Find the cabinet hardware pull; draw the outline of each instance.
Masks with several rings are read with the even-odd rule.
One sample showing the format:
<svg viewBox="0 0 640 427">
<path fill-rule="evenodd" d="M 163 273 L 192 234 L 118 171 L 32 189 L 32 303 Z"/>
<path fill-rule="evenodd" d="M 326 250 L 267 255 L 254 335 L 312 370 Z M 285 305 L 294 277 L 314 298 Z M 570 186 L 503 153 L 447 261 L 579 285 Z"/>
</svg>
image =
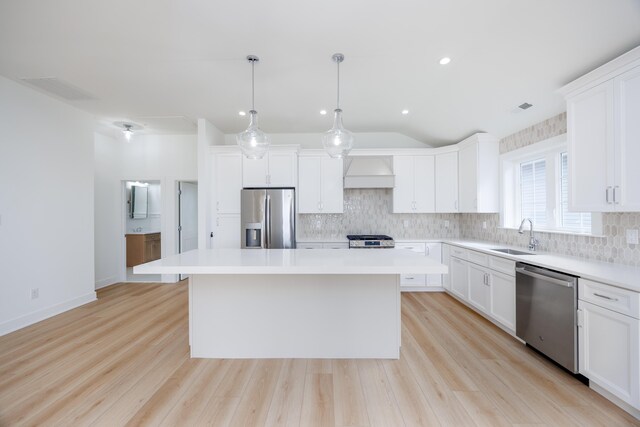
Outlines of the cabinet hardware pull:
<svg viewBox="0 0 640 427">
<path fill-rule="evenodd" d="M 430 249 L 427 245 L 426 247 L 426 255 L 428 256 L 430 253 Z"/>
<path fill-rule="evenodd" d="M 618 301 L 618 298 L 613 298 L 605 295 L 599 294 L 594 292 L 593 295 L 598 297 L 612 301 Z"/>
<path fill-rule="evenodd" d="M 220 203 L 218 200 L 216 203 L 216 210 L 219 211 L 220 209 Z"/>
<path fill-rule="evenodd" d="M 611 204 L 612 202 L 610 200 L 610 190 L 613 188 L 609 186 L 607 187 L 606 188 L 606 203 Z"/>
<path fill-rule="evenodd" d="M 619 204 L 619 202 L 617 194 L 617 189 L 619 189 L 619 186 L 614 186 L 613 189 L 613 203 L 615 204 Z"/>
</svg>

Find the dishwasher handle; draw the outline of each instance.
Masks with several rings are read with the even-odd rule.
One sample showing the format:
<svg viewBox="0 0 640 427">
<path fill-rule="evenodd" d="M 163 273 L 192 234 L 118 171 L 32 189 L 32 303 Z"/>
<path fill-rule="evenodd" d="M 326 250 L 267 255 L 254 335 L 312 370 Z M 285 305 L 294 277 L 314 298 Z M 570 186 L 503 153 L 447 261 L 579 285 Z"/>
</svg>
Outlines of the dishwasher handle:
<svg viewBox="0 0 640 427">
<path fill-rule="evenodd" d="M 569 288 L 574 288 L 574 281 L 567 281 L 559 279 L 554 278 L 543 274 L 536 273 L 521 267 L 516 267 L 516 273 L 524 274 L 525 275 L 544 280 L 552 284 Z"/>
</svg>

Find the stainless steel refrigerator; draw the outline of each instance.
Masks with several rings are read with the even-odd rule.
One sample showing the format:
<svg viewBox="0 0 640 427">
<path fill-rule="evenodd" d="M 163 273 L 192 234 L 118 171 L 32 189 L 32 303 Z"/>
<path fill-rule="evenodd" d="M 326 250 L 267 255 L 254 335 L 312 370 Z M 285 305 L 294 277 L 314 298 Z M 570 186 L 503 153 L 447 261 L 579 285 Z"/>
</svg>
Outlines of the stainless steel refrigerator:
<svg viewBox="0 0 640 427">
<path fill-rule="evenodd" d="M 260 188 L 256 189 L 243 189 L 241 193 L 241 236 L 242 248 L 295 248 L 295 190 L 291 188 Z"/>
</svg>

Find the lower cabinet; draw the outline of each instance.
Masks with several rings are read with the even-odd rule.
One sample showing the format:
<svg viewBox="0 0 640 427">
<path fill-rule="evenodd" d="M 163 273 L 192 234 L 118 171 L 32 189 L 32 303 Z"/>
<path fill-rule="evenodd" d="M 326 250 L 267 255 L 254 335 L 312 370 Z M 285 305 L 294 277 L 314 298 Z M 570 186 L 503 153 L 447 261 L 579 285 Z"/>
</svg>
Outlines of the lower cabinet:
<svg viewBox="0 0 640 427">
<path fill-rule="evenodd" d="M 424 275 L 426 274 L 404 274 L 400 276 L 400 284 L 403 289 L 407 291 L 414 291 L 429 290 L 429 288 L 442 288 L 442 275 L 438 274 Z M 434 243 L 414 242 L 402 242 L 395 245 L 395 250 L 407 250 L 418 253 L 433 259 L 438 262 L 442 262 L 442 244 L 438 242 Z"/>
<path fill-rule="evenodd" d="M 451 290 L 451 269 L 450 246 L 447 244 L 442 244 L 442 263 L 447 266 L 449 270 L 449 274 L 442 275 L 442 284 L 445 290 Z"/>
<path fill-rule="evenodd" d="M 126 263 L 127 267 L 131 267 L 156 260 L 161 258 L 161 233 L 149 233 L 145 234 L 126 234 Z"/>
<path fill-rule="evenodd" d="M 213 233 L 211 245 L 212 248 L 221 249 L 239 249 L 241 246 L 241 238 L 240 215 L 235 215 L 219 215 L 214 218 L 214 223 L 212 227 Z"/>
<path fill-rule="evenodd" d="M 450 260 L 450 287 L 444 288 L 480 312 L 509 330 L 515 333 L 515 262 L 504 258 L 489 255 L 485 253 L 452 246 L 448 249 Z"/>
<path fill-rule="evenodd" d="M 589 297 L 588 289 L 582 293 L 586 289 L 581 282 L 579 288 L 578 315 L 579 337 L 579 372 L 591 381 L 634 408 L 640 409 L 640 334 L 637 307 L 636 303 L 634 317 L 616 311 L 615 303 L 623 301 L 622 298 L 607 297 L 607 288 L 613 289 L 612 295 L 620 295 L 620 289 L 599 283 L 597 295 L 603 296 L 603 306 L 582 300 L 582 295 Z M 638 300 L 638 294 L 630 291 L 626 291 L 630 296 L 630 300 Z M 623 307 L 621 303 L 620 311 L 627 310 L 629 306 Z"/>
</svg>

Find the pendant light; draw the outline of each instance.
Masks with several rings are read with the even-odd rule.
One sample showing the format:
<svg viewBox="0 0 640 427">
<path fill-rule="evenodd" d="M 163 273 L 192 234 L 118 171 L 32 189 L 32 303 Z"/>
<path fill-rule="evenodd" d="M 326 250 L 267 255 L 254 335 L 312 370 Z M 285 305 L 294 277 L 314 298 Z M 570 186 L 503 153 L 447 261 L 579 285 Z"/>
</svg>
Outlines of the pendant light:
<svg viewBox="0 0 640 427">
<path fill-rule="evenodd" d="M 337 64 L 337 105 L 334 111 L 334 123 L 332 129 L 324 133 L 322 137 L 322 142 L 325 149 L 330 156 L 334 158 L 339 158 L 346 157 L 351 149 L 353 148 L 354 137 L 352 133 L 344 128 L 342 122 L 342 111 L 339 104 L 340 98 L 340 68 L 339 70 L 340 63 L 344 61 L 344 55 L 340 53 L 337 53 L 332 56 L 333 61 Z"/>
<path fill-rule="evenodd" d="M 252 75 L 252 108 L 249 112 L 250 116 L 250 122 L 247 129 L 236 136 L 238 146 L 239 146 L 246 157 L 250 159 L 259 159 L 263 157 L 269 148 L 270 142 L 269 138 L 258 126 L 258 118 L 254 103 L 255 99 L 254 92 L 254 71 L 255 63 L 259 61 L 258 57 L 254 55 L 249 55 L 246 59 L 251 63 Z"/>
</svg>

